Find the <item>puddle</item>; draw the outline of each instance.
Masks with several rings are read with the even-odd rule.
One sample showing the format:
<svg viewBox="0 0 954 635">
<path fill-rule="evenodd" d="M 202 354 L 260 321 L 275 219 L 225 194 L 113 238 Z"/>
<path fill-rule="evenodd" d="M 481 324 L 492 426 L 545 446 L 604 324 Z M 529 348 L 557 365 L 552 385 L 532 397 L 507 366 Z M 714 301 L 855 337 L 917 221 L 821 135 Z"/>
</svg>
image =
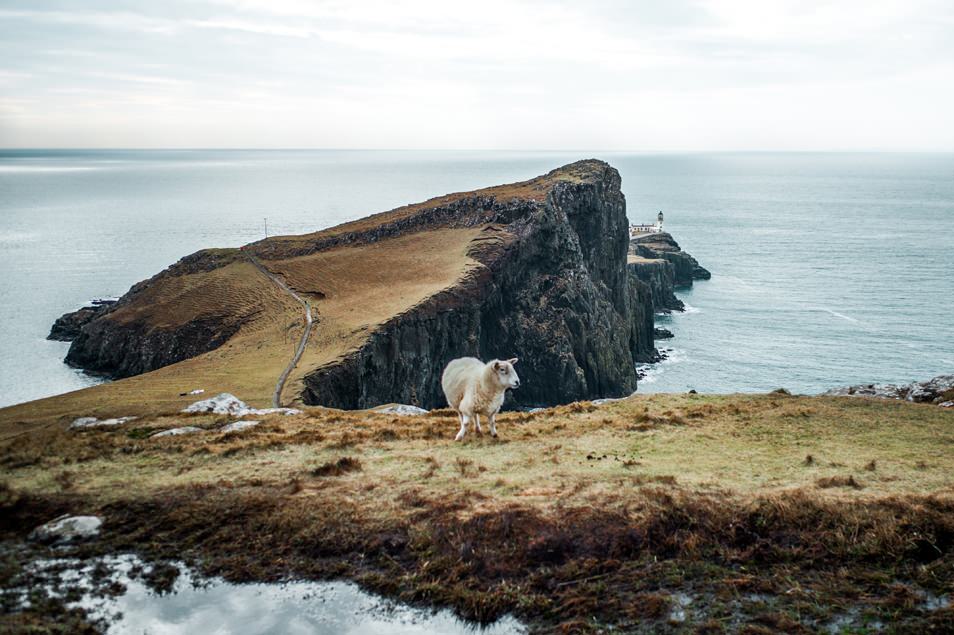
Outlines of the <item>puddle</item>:
<svg viewBox="0 0 954 635">
<path fill-rule="evenodd" d="M 296 581 L 281 583 L 232 584 L 219 578 L 204 578 L 179 565 L 179 575 L 169 593 L 159 594 L 146 586 L 137 571 L 151 569 L 134 556 L 105 557 L 91 561 L 51 560 L 36 563 L 34 571 L 50 595 L 80 598 L 68 604 L 86 609 L 92 618 L 106 621 L 110 635 L 173 635 L 203 633 L 247 635 L 271 633 L 290 634 L 391 634 L 404 635 L 435 634 L 500 635 L 526 632 L 525 627 L 513 618 L 505 617 L 484 628 L 458 619 L 448 610 L 434 612 L 401 605 L 367 593 L 351 583 Z M 110 586 L 114 589 L 126 588 L 112 597 L 101 592 Z"/>
</svg>

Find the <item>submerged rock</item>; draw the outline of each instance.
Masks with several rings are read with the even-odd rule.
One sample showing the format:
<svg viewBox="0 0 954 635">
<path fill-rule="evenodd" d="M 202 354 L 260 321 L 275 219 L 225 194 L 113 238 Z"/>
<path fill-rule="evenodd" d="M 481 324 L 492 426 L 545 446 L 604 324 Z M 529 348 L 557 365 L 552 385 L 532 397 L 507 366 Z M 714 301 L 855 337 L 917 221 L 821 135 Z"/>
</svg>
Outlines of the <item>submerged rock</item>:
<svg viewBox="0 0 954 635">
<path fill-rule="evenodd" d="M 64 544 L 76 542 L 98 536 L 103 521 L 95 516 L 74 516 L 64 515 L 34 529 L 29 536 L 30 540 L 47 544 Z"/>
<path fill-rule="evenodd" d="M 670 339 L 674 337 L 673 333 L 667 329 L 661 328 L 654 328 L 653 335 L 655 339 Z"/>
</svg>

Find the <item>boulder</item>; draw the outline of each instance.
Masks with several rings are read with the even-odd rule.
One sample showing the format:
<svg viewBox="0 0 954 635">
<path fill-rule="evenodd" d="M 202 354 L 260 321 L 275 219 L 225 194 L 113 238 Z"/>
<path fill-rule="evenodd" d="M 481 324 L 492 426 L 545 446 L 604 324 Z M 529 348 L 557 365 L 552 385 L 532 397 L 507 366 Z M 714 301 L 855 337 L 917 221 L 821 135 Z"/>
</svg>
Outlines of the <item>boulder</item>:
<svg viewBox="0 0 954 635">
<path fill-rule="evenodd" d="M 81 417 L 74 420 L 69 427 L 72 429 L 79 429 L 92 427 L 115 426 L 123 424 L 137 419 L 139 417 L 133 416 L 124 416 L 122 417 L 112 418 L 100 420 L 95 417 Z"/>
<path fill-rule="evenodd" d="M 185 413 L 206 413 L 230 415 L 237 418 L 251 415 L 258 416 L 273 414 L 293 415 L 301 414 L 301 410 L 293 408 L 272 408 L 258 409 L 252 408 L 230 393 L 222 393 L 214 397 L 196 402 L 181 411 Z"/>
<path fill-rule="evenodd" d="M 229 433 L 241 431 L 258 425 L 262 422 L 258 420 L 243 420 L 230 423 L 220 428 L 220 432 L 225 433 Z"/>
<path fill-rule="evenodd" d="M 95 516 L 74 516 L 64 515 L 34 529 L 29 536 L 30 540 L 46 544 L 68 544 L 95 537 L 99 534 L 102 523 L 101 519 Z"/>
<path fill-rule="evenodd" d="M 374 409 L 374 412 L 386 414 L 392 414 L 400 416 L 409 416 L 426 414 L 430 411 L 416 406 L 405 404 L 393 404 Z"/>
<path fill-rule="evenodd" d="M 183 427 L 175 428 L 156 433 L 150 436 L 150 438 L 157 438 L 171 436 L 177 436 L 202 432 L 202 428 L 191 426 L 185 426 Z"/>
</svg>

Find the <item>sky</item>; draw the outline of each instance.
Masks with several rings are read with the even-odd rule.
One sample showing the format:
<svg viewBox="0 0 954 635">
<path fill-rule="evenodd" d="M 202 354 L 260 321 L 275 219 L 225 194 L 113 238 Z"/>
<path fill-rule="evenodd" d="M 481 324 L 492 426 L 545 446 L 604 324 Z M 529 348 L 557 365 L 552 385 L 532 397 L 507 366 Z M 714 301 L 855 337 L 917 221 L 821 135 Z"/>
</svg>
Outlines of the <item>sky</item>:
<svg viewBox="0 0 954 635">
<path fill-rule="evenodd" d="M 753 150 L 817 150 L 954 151 L 954 3 L 950 0 L 630 0 L 484 0 L 469 3 L 450 0 L 127 0 L 0 0 L 0 147 L 357 148 L 684 151 Z"/>
</svg>

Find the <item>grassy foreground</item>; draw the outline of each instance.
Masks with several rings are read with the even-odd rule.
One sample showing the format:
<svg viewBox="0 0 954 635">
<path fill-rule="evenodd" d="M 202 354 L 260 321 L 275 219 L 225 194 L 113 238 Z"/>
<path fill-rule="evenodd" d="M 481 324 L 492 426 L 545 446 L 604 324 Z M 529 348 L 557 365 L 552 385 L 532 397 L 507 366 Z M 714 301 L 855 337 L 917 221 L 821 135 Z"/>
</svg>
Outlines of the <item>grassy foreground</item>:
<svg viewBox="0 0 954 635">
<path fill-rule="evenodd" d="M 0 459 L 4 483 L 0 497 L 0 532 L 7 543 L 22 540 L 34 526 L 64 512 L 102 515 L 102 539 L 77 549 L 80 554 L 135 551 L 151 559 L 180 558 L 234 581 L 348 577 L 371 589 L 408 602 L 451 606 L 463 617 L 487 622 L 509 611 L 542 632 L 866 632 L 880 627 L 899 632 L 953 632 L 954 611 L 946 601 L 954 589 L 954 413 L 933 406 L 860 399 L 768 395 L 649 395 L 597 406 L 584 402 L 533 413 L 507 413 L 499 419 L 500 440 L 477 436 L 455 445 L 456 417 L 447 410 L 411 417 L 315 409 L 294 417 L 270 416 L 258 427 L 227 435 L 216 431 L 228 418 L 208 415 L 153 414 L 117 428 L 70 431 L 65 420 L 2 437 Z M 184 425 L 206 428 L 205 433 L 149 440 L 152 431 Z M 2 617 L 9 627 L 37 616 L 7 614 Z M 18 567 L 10 564 L 0 574 L 15 577 Z"/>
</svg>

